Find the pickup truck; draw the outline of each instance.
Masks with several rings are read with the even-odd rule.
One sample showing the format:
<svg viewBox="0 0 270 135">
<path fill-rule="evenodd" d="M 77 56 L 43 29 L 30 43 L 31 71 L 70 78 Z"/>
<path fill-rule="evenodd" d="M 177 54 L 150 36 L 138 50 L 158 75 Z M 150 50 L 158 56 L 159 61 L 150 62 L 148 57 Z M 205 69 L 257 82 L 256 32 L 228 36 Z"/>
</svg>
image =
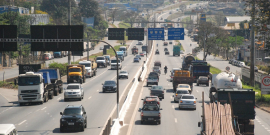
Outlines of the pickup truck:
<svg viewBox="0 0 270 135">
<path fill-rule="evenodd" d="M 140 109 L 141 113 L 141 124 L 144 124 L 144 122 L 149 121 L 156 122 L 157 126 L 159 124 L 161 124 L 161 117 L 160 110 L 161 110 L 163 109 L 159 107 L 159 104 L 158 106 L 155 102 L 155 104 L 148 103 L 144 105 L 143 108 Z"/>
<path fill-rule="evenodd" d="M 158 85 L 159 80 L 158 77 L 159 76 L 148 76 L 147 81 L 147 88 L 149 84 L 156 85 Z"/>
</svg>

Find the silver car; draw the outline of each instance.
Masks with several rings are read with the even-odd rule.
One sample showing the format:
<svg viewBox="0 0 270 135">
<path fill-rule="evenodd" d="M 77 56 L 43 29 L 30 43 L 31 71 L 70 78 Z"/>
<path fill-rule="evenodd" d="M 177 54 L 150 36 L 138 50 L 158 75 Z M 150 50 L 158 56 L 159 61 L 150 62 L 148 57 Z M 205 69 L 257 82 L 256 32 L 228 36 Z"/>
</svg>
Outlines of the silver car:
<svg viewBox="0 0 270 135">
<path fill-rule="evenodd" d="M 68 84 L 67 88 L 65 88 L 64 95 L 64 101 L 66 101 L 70 99 L 77 99 L 81 101 L 83 99 L 84 95 L 83 87 L 81 87 L 81 84 L 80 84 L 74 83 L 76 84 Z"/>
<path fill-rule="evenodd" d="M 182 109 L 183 108 L 196 110 L 196 99 L 198 99 L 193 96 L 195 95 L 182 95 L 179 101 L 179 109 Z"/>
<path fill-rule="evenodd" d="M 182 97 L 180 96 L 186 95 L 190 95 L 189 91 L 185 89 L 177 89 L 174 95 L 173 94 L 174 100 L 175 103 L 180 101 L 178 100 Z"/>
<path fill-rule="evenodd" d="M 128 79 L 128 74 L 130 74 L 126 71 L 123 70 L 119 72 L 119 80 L 120 78 L 124 78 Z"/>
</svg>

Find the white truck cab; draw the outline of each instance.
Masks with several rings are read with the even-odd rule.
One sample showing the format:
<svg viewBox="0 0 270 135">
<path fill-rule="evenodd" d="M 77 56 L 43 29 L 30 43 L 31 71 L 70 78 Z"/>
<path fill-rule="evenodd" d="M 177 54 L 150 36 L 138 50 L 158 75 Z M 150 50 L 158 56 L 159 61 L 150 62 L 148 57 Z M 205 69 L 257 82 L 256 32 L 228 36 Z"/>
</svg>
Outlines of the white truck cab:
<svg viewBox="0 0 270 135">
<path fill-rule="evenodd" d="M 26 72 L 26 74 L 20 74 L 18 77 L 18 102 L 21 106 L 24 103 L 35 102 L 39 102 L 43 103 L 43 100 L 44 86 L 42 73 Z"/>
<path fill-rule="evenodd" d="M 93 73 L 92 69 L 91 65 L 92 67 L 92 62 L 91 61 L 83 60 L 84 61 L 80 61 L 79 64 L 81 65 L 85 65 L 86 73 L 86 77 L 92 77 L 94 72 Z"/>
<path fill-rule="evenodd" d="M 18 135 L 16 128 L 14 124 L 0 124 L 0 135 Z"/>
<path fill-rule="evenodd" d="M 111 69 L 117 69 L 117 62 L 116 58 L 115 58 L 111 60 Z M 118 58 L 118 67 L 121 71 L 122 67 L 121 60 Z"/>
<path fill-rule="evenodd" d="M 129 55 L 128 54 L 126 46 L 121 46 L 119 49 L 119 51 L 123 51 L 125 56 Z"/>
</svg>

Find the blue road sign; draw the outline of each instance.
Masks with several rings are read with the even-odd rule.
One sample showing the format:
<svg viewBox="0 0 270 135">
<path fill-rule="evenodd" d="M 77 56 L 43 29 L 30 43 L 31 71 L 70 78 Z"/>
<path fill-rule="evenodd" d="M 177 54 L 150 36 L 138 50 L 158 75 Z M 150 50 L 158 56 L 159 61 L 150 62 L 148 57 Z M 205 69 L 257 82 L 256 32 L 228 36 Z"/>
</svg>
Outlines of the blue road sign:
<svg viewBox="0 0 270 135">
<path fill-rule="evenodd" d="M 184 28 L 168 28 L 168 40 L 184 40 Z"/>
<path fill-rule="evenodd" d="M 206 14 L 201 14 L 200 16 L 200 20 L 206 22 Z"/>
<path fill-rule="evenodd" d="M 148 40 L 164 40 L 164 28 L 148 28 Z"/>
</svg>

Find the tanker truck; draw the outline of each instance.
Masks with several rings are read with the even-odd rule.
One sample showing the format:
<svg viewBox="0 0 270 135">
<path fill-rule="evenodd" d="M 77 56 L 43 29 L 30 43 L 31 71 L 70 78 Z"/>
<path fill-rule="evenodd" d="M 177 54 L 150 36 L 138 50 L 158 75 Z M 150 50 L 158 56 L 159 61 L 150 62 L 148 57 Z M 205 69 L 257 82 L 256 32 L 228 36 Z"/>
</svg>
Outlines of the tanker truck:
<svg viewBox="0 0 270 135">
<path fill-rule="evenodd" d="M 182 66 L 182 70 L 188 70 L 189 66 L 190 66 L 191 62 L 195 60 L 193 56 L 190 54 L 188 54 L 184 56 L 183 59 Z"/>
<path fill-rule="evenodd" d="M 218 74 L 213 74 L 212 77 L 212 84 L 209 93 L 210 103 L 216 102 L 220 102 L 222 104 L 231 104 L 234 118 L 236 122 L 233 123 L 236 131 L 237 131 L 244 134 L 254 134 L 254 129 L 255 109 L 255 93 L 256 92 L 251 89 L 243 89 L 242 87 L 242 83 L 239 77 L 236 75 L 228 71 L 225 71 Z"/>
</svg>

